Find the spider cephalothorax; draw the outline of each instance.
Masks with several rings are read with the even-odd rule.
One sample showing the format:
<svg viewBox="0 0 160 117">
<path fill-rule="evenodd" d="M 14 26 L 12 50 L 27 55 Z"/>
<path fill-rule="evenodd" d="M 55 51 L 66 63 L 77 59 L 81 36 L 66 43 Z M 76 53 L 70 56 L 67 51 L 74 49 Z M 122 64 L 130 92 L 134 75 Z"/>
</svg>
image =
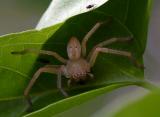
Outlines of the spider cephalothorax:
<svg viewBox="0 0 160 117">
<path fill-rule="evenodd" d="M 128 41 L 132 38 L 127 37 L 123 38 L 114 38 L 108 39 L 94 46 L 92 50 L 90 51 L 88 55 L 86 55 L 86 44 L 88 40 L 92 35 L 103 23 L 98 22 L 84 37 L 81 44 L 79 41 L 76 37 L 71 37 L 67 45 L 67 52 L 69 60 L 65 59 L 58 54 L 56 52 L 43 50 L 37 51 L 33 49 L 26 49 L 22 51 L 18 52 L 12 52 L 12 54 L 24 54 L 28 52 L 37 52 L 41 54 L 51 55 L 63 63 L 63 65 L 47 65 L 39 69 L 33 76 L 33 77 L 24 92 L 24 95 L 28 101 L 29 105 L 31 106 L 32 104 L 29 97 L 29 93 L 32 87 L 37 79 L 41 73 L 45 72 L 55 74 L 57 74 L 57 87 L 62 93 L 66 98 L 68 95 L 64 90 L 62 87 L 61 81 L 61 77 L 62 75 L 69 79 L 68 82 L 68 84 L 69 86 L 72 81 L 78 82 L 85 81 L 87 78 L 92 77 L 93 77 L 92 73 L 90 73 L 92 67 L 93 67 L 97 57 L 99 53 L 107 53 L 125 56 L 132 60 L 136 66 L 141 67 L 141 65 L 137 63 L 130 52 L 117 50 L 111 49 L 104 47 L 106 46 L 113 43 L 118 42 L 123 42 Z"/>
<path fill-rule="evenodd" d="M 90 70 L 90 66 L 87 60 L 84 59 L 81 55 L 81 46 L 79 41 L 76 37 L 72 37 L 69 41 L 68 45 L 67 46 L 67 51 L 69 59 L 67 62 L 65 69 L 67 76 L 66 74 L 66 78 L 68 76 L 70 79 L 71 77 L 71 80 L 79 81 L 81 79 L 85 79 L 87 75 L 88 73 L 89 75 Z"/>
</svg>

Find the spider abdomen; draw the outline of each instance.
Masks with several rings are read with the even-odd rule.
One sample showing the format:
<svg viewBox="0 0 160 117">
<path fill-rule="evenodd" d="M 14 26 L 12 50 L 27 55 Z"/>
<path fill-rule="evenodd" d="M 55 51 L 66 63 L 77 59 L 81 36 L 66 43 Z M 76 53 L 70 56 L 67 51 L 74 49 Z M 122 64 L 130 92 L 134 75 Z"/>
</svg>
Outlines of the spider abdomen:
<svg viewBox="0 0 160 117">
<path fill-rule="evenodd" d="M 82 79 L 85 80 L 87 73 L 91 72 L 90 71 L 90 67 L 87 61 L 81 58 L 82 59 L 80 59 L 73 61 L 68 61 L 67 66 L 66 64 L 67 71 L 70 77 L 73 79 L 78 81 Z"/>
</svg>

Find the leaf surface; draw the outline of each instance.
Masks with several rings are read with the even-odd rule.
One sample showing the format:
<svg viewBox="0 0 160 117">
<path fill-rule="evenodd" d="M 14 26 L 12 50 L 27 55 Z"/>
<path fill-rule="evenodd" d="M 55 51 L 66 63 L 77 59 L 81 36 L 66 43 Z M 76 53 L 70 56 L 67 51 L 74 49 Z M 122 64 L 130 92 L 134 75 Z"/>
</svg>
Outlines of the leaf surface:
<svg viewBox="0 0 160 117">
<path fill-rule="evenodd" d="M 160 115 L 159 110 L 160 106 L 160 102 L 159 100 L 160 96 L 160 92 L 159 91 L 155 91 L 145 96 L 141 99 L 140 99 L 135 102 L 128 105 L 115 114 L 115 116 L 113 117 L 136 117 L 134 116 L 139 117 L 151 117 L 151 116 L 155 117 L 159 117 Z"/>
</svg>

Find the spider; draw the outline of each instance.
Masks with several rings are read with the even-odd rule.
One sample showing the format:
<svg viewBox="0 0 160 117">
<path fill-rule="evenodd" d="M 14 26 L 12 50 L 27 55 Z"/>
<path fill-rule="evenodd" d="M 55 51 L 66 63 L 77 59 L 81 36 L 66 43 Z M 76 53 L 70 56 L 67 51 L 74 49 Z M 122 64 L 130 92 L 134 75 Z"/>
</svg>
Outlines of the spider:
<svg viewBox="0 0 160 117">
<path fill-rule="evenodd" d="M 68 85 L 69 87 L 72 82 L 76 82 L 76 83 L 87 80 L 88 78 L 92 78 L 93 76 L 92 72 L 91 74 L 91 69 L 94 65 L 97 57 L 99 54 L 100 53 L 105 53 L 119 55 L 127 57 L 138 67 L 142 67 L 141 66 L 134 58 L 131 53 L 131 52 L 116 50 L 104 47 L 110 44 L 117 42 L 123 42 L 131 40 L 131 37 L 115 38 L 108 39 L 94 46 L 87 56 L 86 52 L 87 42 L 89 39 L 104 22 L 97 22 L 93 27 L 84 37 L 81 43 L 80 42 L 76 37 L 71 37 L 67 45 L 67 50 L 68 58 L 70 59 L 66 59 L 61 56 L 57 53 L 56 52 L 43 50 L 37 51 L 33 49 L 25 49 L 22 51 L 16 52 L 16 51 L 11 53 L 14 54 L 24 54 L 30 52 L 31 52 L 48 55 L 55 57 L 56 59 L 63 63 L 63 65 L 46 65 L 43 67 L 39 68 L 33 76 L 30 82 L 26 88 L 24 92 L 24 95 L 29 105 L 32 106 L 32 103 L 29 97 L 29 93 L 32 87 L 40 75 L 41 74 L 44 72 L 50 73 L 53 74 L 57 74 L 57 87 L 64 96 L 66 97 L 70 96 L 68 94 L 62 87 L 61 79 L 62 75 L 69 79 L 68 81 Z"/>
</svg>

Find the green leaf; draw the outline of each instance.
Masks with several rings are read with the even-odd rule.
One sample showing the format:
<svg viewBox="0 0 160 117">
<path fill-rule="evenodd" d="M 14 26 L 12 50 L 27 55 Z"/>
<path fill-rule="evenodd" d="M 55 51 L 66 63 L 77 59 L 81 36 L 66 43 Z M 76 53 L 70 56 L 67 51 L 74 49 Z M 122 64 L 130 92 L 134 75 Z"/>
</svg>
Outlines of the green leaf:
<svg viewBox="0 0 160 117">
<path fill-rule="evenodd" d="M 87 12 L 97 8 L 102 5 L 109 0 L 86 0 L 88 1 L 84 0 L 77 1 L 73 0 L 55 0 L 53 1 L 52 1 L 50 5 L 46 11 L 43 15 L 38 24 L 36 28 L 39 29 L 41 29 L 45 27 L 51 26 L 55 24 L 63 22 L 67 19 L 68 19 L 73 16 Z M 87 8 L 87 6 L 92 6 L 91 8 Z"/>
<path fill-rule="evenodd" d="M 24 117 L 42 117 L 44 116 L 49 117 L 53 117 L 58 114 L 75 107 L 76 106 L 84 103 L 91 100 L 96 97 L 102 94 L 111 92 L 112 91 L 118 88 L 130 85 L 134 85 L 135 83 L 131 82 L 133 83 L 122 83 L 112 84 L 112 85 L 97 89 L 93 90 L 89 92 L 84 93 L 76 96 L 74 96 L 70 98 L 65 99 L 65 100 L 54 103 L 40 110 L 27 115 Z"/>
<path fill-rule="evenodd" d="M 51 35 L 53 33 L 61 26 L 59 25 L 40 31 L 30 31 L 14 34 L 3 36 L 0 39 L 0 48 L 1 52 L 0 59 L 0 76 L 1 74 L 0 83 L 0 116 L 11 117 L 9 116 L 14 116 L 14 117 L 22 115 L 26 110 L 27 106 L 26 103 L 23 98 L 23 91 L 31 77 L 30 74 L 30 70 L 32 70 L 35 61 L 37 56 L 31 55 L 29 55 L 30 57 L 26 59 L 27 56 L 16 56 L 11 54 L 11 52 L 17 49 L 24 49 L 26 45 L 27 46 L 33 46 L 38 49 L 42 48 L 41 47 L 45 42 Z"/>
<path fill-rule="evenodd" d="M 124 43 L 114 44 L 108 47 L 122 50 L 131 51 L 135 56 L 139 62 L 142 62 L 142 55 L 144 51 L 146 42 L 146 35 L 148 23 L 148 11 L 150 7 L 150 0 L 147 1 L 145 0 L 140 1 L 140 5 L 138 0 L 111 0 L 100 7 L 92 11 L 72 17 L 63 23 L 38 31 L 33 30 L 20 33 L 12 34 L 0 37 L 0 92 L 0 116 L 10 117 L 15 116 L 13 117 L 20 116 L 26 114 L 27 105 L 23 97 L 23 92 L 25 88 L 28 84 L 33 75 L 39 67 L 44 66 L 46 60 L 53 64 L 62 64 L 50 56 L 39 56 L 34 54 L 18 55 L 14 55 L 10 53 L 13 51 L 20 51 L 26 48 L 34 48 L 38 50 L 40 49 L 56 51 L 61 55 L 67 58 L 66 45 L 71 36 L 76 36 L 81 40 L 84 36 L 93 26 L 96 22 L 101 21 L 105 21 L 111 17 L 112 15 L 112 19 L 110 23 L 104 25 L 92 36 L 87 45 L 88 47 L 87 52 L 89 52 L 94 45 L 109 38 L 114 37 L 122 37 L 135 36 L 133 42 L 128 43 Z M 125 83 L 132 83 L 136 85 L 140 85 L 144 82 L 143 77 L 143 70 L 137 68 L 126 58 L 112 55 L 100 54 L 92 71 L 94 75 L 95 79 L 86 83 L 85 85 L 80 86 L 78 85 L 71 88 L 67 88 L 66 84 L 66 80 L 64 77 L 64 86 L 70 96 L 77 95 L 76 99 L 81 93 L 95 89 L 114 84 Z M 70 98 L 65 100 L 61 93 L 57 90 L 56 85 L 56 76 L 49 74 L 43 74 L 38 80 L 34 86 L 31 92 L 33 104 L 34 111 L 35 111 L 50 104 L 61 100 L 61 103 L 65 102 L 73 98 Z M 129 7 L 135 4 L 136 8 L 140 10 L 145 9 L 141 12 L 136 13 Z M 143 15 L 143 17 L 136 17 L 136 15 L 130 15 L 130 13 L 135 14 Z M 131 26 L 130 24 L 131 19 L 135 19 Z M 98 93 L 95 94 L 98 96 Z M 13 107 L 16 105 L 16 108 Z M 43 64 L 42 59 L 44 62 Z"/>
<path fill-rule="evenodd" d="M 136 101 L 135 102 L 128 105 L 115 114 L 115 116 L 113 117 L 159 117 L 160 115 L 159 111 L 160 105 L 160 100 L 159 102 L 160 96 L 160 92 L 159 90 L 157 91 L 151 92 L 151 93 L 143 97 L 143 98 Z"/>
</svg>

